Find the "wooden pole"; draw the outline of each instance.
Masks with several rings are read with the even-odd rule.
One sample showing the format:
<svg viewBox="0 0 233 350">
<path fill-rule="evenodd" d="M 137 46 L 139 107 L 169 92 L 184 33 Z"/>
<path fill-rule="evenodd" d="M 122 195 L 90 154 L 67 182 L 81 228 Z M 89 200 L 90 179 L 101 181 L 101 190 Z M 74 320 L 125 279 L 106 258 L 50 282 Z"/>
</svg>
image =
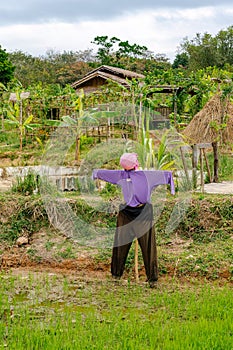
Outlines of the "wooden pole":
<svg viewBox="0 0 233 350">
<path fill-rule="evenodd" d="M 174 125 L 176 128 L 177 124 L 177 105 L 176 90 L 175 93 L 173 91 L 174 108 L 173 106 L 174 110 Z"/>
<path fill-rule="evenodd" d="M 204 177 L 203 162 L 203 150 L 201 147 L 200 152 L 200 164 L 201 180 L 201 188 L 203 194 L 204 192 Z"/>
<path fill-rule="evenodd" d="M 209 178 L 209 181 L 212 182 L 212 178 L 210 169 L 208 160 L 205 149 L 203 147 L 203 152 L 206 164 L 208 174 Z"/>
<path fill-rule="evenodd" d="M 76 161 L 78 162 L 80 158 L 80 139 L 79 135 L 80 134 L 76 135 L 76 140 L 75 155 L 75 161 Z"/>
<path fill-rule="evenodd" d="M 213 142 L 212 144 L 214 155 L 214 173 L 213 182 L 218 182 L 218 146 L 217 142 Z"/>
<path fill-rule="evenodd" d="M 20 99 L 20 118 L 19 122 L 20 128 L 20 152 L 22 151 L 23 143 L 23 110 L 22 99 Z"/>
<path fill-rule="evenodd" d="M 182 161 L 184 168 L 184 169 L 186 176 L 189 188 L 191 189 L 192 187 L 189 176 L 188 171 L 188 169 L 184 154 L 183 150 L 183 146 L 181 146 L 180 149 Z"/>
<path fill-rule="evenodd" d="M 193 186 L 195 190 L 197 186 L 197 173 L 198 157 L 198 149 L 197 144 L 194 144 L 193 147 L 192 163 L 193 169 Z"/>
<path fill-rule="evenodd" d="M 135 278 L 137 283 L 139 282 L 139 278 L 138 267 L 138 241 L 136 238 L 135 245 Z"/>
</svg>

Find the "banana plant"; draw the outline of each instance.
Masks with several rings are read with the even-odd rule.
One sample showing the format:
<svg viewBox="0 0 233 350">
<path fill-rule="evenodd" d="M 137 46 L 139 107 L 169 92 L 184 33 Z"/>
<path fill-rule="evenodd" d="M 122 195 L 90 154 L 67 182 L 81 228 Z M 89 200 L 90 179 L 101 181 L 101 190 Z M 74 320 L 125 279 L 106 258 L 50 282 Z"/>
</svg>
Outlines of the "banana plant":
<svg viewBox="0 0 233 350">
<path fill-rule="evenodd" d="M 8 98 L 6 102 L 6 99 L 7 87 L 2 83 L 0 81 L 0 108 L 1 122 L 2 126 L 1 124 L 2 131 L 4 131 L 4 115 L 6 114 L 7 110 L 8 102 Z"/>
<path fill-rule="evenodd" d="M 24 119 L 23 110 L 23 100 L 29 97 L 29 94 L 24 92 L 20 92 L 20 90 L 19 90 L 15 93 L 11 93 L 10 97 L 10 101 L 12 101 L 13 105 L 8 104 L 7 113 L 7 119 L 5 122 L 10 125 L 16 127 L 19 131 L 19 135 L 20 151 L 22 151 L 23 147 L 23 138 L 25 135 L 26 130 L 33 130 L 33 126 L 34 127 L 40 126 L 31 123 L 33 119 L 33 115 L 31 114 L 25 118 Z"/>
<path fill-rule="evenodd" d="M 159 143 L 158 147 L 156 147 L 155 140 L 151 137 L 146 137 L 145 131 L 142 129 L 141 133 L 142 137 L 141 139 L 141 143 L 139 143 L 138 156 L 139 154 L 140 163 L 143 168 L 149 169 L 151 168 L 163 170 L 174 170 L 175 166 L 175 159 L 171 154 L 168 148 L 168 132 L 164 131 Z"/>
<path fill-rule="evenodd" d="M 82 89 L 79 93 L 78 97 L 75 102 L 75 107 L 76 115 L 72 116 L 67 115 L 62 117 L 62 122 L 61 120 L 60 126 L 74 128 L 76 133 L 76 138 L 75 157 L 75 161 L 79 162 L 80 154 L 80 138 L 81 136 L 83 123 L 91 123 L 92 125 L 97 123 L 97 120 L 94 115 L 95 115 L 96 110 L 94 108 L 86 111 L 84 109 L 83 98 L 84 100 L 84 93 Z"/>
<path fill-rule="evenodd" d="M 168 149 L 168 130 L 166 130 L 163 134 L 160 140 L 160 141 L 156 155 L 156 160 L 157 164 L 156 165 L 157 169 L 166 170 L 174 170 L 175 166 L 175 160 Z"/>
</svg>

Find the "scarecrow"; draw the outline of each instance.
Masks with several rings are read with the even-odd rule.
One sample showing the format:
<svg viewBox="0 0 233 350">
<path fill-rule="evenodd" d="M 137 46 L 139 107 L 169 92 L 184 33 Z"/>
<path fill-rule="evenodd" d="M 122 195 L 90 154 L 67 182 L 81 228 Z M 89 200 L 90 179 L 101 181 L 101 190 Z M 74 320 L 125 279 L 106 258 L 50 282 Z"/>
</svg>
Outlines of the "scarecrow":
<svg viewBox="0 0 233 350">
<path fill-rule="evenodd" d="M 95 169 L 93 172 L 93 179 L 99 179 L 121 187 L 125 203 L 120 205 L 119 209 L 112 253 L 111 269 L 111 273 L 114 279 L 120 279 L 123 273 L 128 253 L 132 243 L 135 238 L 137 239 L 141 249 L 148 283 L 151 288 L 155 287 L 158 277 L 158 272 L 157 251 L 155 233 L 153 221 L 153 208 L 150 201 L 152 190 L 157 186 L 166 184 L 170 185 L 171 194 L 175 193 L 172 171 L 150 170 L 138 170 L 139 166 L 137 153 L 124 153 L 120 159 L 120 164 L 123 170 L 115 170 Z"/>
</svg>

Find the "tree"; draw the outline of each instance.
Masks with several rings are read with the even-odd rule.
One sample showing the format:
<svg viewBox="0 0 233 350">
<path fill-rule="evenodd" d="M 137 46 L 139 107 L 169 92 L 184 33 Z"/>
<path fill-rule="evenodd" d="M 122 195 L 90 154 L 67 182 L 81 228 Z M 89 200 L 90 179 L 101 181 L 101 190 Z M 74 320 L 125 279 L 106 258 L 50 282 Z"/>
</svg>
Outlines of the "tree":
<svg viewBox="0 0 233 350">
<path fill-rule="evenodd" d="M 41 58 L 37 57 L 33 57 L 32 55 L 25 53 L 19 50 L 18 50 L 10 54 L 10 58 L 13 63 L 15 67 L 15 72 L 14 76 L 22 85 L 25 88 L 37 82 L 40 82 L 44 84 L 53 82 L 54 78 L 53 69 L 52 65 L 45 61 Z"/>
<path fill-rule="evenodd" d="M 220 58 L 220 62 L 221 60 L 222 67 L 227 63 L 231 65 L 233 65 L 233 26 L 231 26 L 226 29 L 228 30 L 220 30 L 218 34 L 216 36 L 216 47 L 218 51 Z"/>
<path fill-rule="evenodd" d="M 97 53 L 97 58 L 102 65 L 109 65 L 138 72 L 139 73 L 145 73 L 151 71 L 156 68 L 167 69 L 165 68 L 170 68 L 171 64 L 169 63 L 168 59 L 165 55 L 161 54 L 154 55 L 153 52 L 149 51 L 147 47 L 143 45 L 134 44 L 130 44 L 128 40 L 122 41 L 115 37 L 110 38 L 107 36 L 98 36 L 91 42 L 99 46 Z"/>
<path fill-rule="evenodd" d="M 218 51 L 216 45 L 216 38 L 212 37 L 210 34 L 206 33 L 203 34 L 197 33 L 195 38 L 190 41 L 186 38 L 184 39 L 182 45 L 181 43 L 182 52 L 187 54 L 189 58 L 189 70 L 191 71 L 195 70 L 196 71 L 200 69 L 205 68 L 212 66 L 213 67 L 215 66 L 220 67 L 220 61 Z"/>
<path fill-rule="evenodd" d="M 103 66 L 104 65 L 108 65 L 110 64 L 112 60 L 112 56 L 114 52 L 113 48 L 115 43 L 120 42 L 120 39 L 119 39 L 115 37 L 110 38 L 107 36 L 98 36 L 94 38 L 95 39 L 91 42 L 99 46 L 97 53 L 97 57 Z"/>
<path fill-rule="evenodd" d="M 1 45 L 0 47 L 0 82 L 5 85 L 13 79 L 14 75 L 14 69 L 15 69 L 12 63 L 9 58 L 9 54 L 5 51 L 7 50 L 1 48 Z"/>
<path fill-rule="evenodd" d="M 88 59 L 93 61 L 94 57 L 91 50 L 86 50 L 82 52 L 65 51 L 61 53 L 50 50 L 47 51 L 45 56 L 35 57 L 21 51 L 16 51 L 10 54 L 10 57 L 15 66 L 15 78 L 21 82 L 24 88 L 26 88 L 30 85 L 36 84 L 40 81 L 43 85 L 50 84 L 60 84 L 62 87 L 79 79 L 89 71 L 91 70 Z"/>
<path fill-rule="evenodd" d="M 172 65 L 173 70 L 174 69 L 179 68 L 188 68 L 189 64 L 189 57 L 187 53 L 185 52 L 177 54 Z"/>
<path fill-rule="evenodd" d="M 189 70 L 191 71 L 215 66 L 221 69 L 225 69 L 233 66 L 233 26 L 229 26 L 226 30 L 220 30 L 215 37 L 205 32 L 202 36 L 199 32 L 193 39 L 184 38 L 180 46 L 182 54 L 186 54 L 189 59 Z M 177 56 L 178 63 L 181 58 L 178 54 Z M 177 62 L 174 61 L 174 64 L 177 65 Z"/>
<path fill-rule="evenodd" d="M 107 65 L 113 62 L 117 65 L 117 62 L 121 59 L 126 57 L 136 59 L 144 58 L 148 58 L 151 54 L 148 50 L 146 46 L 142 46 L 137 44 L 131 44 L 127 41 L 122 41 L 118 38 L 114 37 L 110 38 L 107 36 L 98 36 L 91 42 L 99 46 L 97 53 L 97 58 L 100 60 L 101 64 L 105 64 Z"/>
<path fill-rule="evenodd" d="M 127 56 L 129 57 L 138 58 L 145 57 L 147 54 L 148 50 L 146 46 L 141 46 L 137 44 L 129 44 L 128 40 L 126 41 L 119 41 L 118 47 L 120 48 L 116 51 L 116 57 L 118 58 Z"/>
</svg>

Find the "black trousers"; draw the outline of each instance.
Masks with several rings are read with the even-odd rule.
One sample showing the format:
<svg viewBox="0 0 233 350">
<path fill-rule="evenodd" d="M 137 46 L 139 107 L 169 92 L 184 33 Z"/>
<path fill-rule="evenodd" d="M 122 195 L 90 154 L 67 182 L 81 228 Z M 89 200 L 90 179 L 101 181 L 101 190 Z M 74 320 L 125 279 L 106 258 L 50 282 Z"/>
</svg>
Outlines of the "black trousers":
<svg viewBox="0 0 233 350">
<path fill-rule="evenodd" d="M 112 252 L 111 270 L 112 276 L 121 277 L 123 273 L 128 253 L 134 239 L 137 238 L 141 249 L 146 272 L 148 282 L 149 281 L 158 281 L 158 270 L 157 251 L 155 233 L 153 222 L 153 209 L 152 205 L 148 203 L 139 207 L 120 206 L 117 221 L 117 226 L 114 239 L 114 244 Z"/>
</svg>

